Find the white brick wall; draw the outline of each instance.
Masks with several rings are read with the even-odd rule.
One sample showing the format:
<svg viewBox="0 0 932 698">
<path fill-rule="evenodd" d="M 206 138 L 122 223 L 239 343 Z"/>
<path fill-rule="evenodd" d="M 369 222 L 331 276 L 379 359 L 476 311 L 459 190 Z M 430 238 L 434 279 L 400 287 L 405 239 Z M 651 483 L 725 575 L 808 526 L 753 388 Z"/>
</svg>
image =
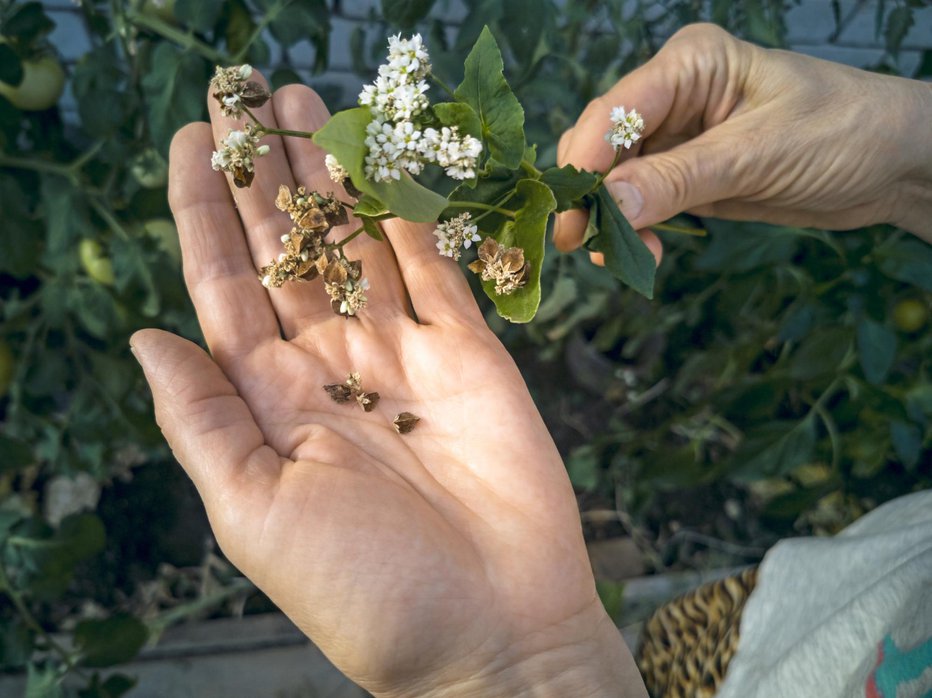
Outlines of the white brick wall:
<svg viewBox="0 0 932 698">
<path fill-rule="evenodd" d="M 801 0 L 800 4 L 788 13 L 789 44 L 792 49 L 803 53 L 860 67 L 875 65 L 884 55 L 883 36 L 877 36 L 875 25 L 876 1 L 841 0 L 842 16 L 847 20 L 843 31 L 835 38 L 836 27 L 829 0 Z M 360 87 L 362 80 L 352 72 L 352 58 L 350 54 L 350 37 L 354 29 L 379 10 L 380 0 L 330 0 L 338 5 L 339 13 L 332 18 L 333 29 L 330 45 L 330 69 L 323 76 L 310 76 L 309 69 L 313 62 L 313 49 L 308 42 L 301 42 L 289 51 L 289 57 L 300 74 L 314 85 L 338 85 L 351 95 Z M 90 48 L 90 42 L 76 7 L 69 2 L 47 2 L 46 7 L 57 25 L 50 38 L 68 64 L 72 62 Z M 908 75 L 917 67 L 922 49 L 932 49 L 932 6 L 915 12 L 915 23 L 905 39 L 899 60 L 901 71 Z M 438 0 L 433 15 L 454 24 L 461 22 L 467 11 L 462 0 Z M 64 104 L 66 111 L 74 110 L 73 100 L 66 94 Z"/>
</svg>

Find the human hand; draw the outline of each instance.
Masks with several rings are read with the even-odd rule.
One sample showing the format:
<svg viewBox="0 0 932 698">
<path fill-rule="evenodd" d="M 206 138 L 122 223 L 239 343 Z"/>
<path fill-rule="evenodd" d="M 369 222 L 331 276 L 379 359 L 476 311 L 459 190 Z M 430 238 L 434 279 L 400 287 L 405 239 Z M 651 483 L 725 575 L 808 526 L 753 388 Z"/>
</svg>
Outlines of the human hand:
<svg viewBox="0 0 932 698">
<path fill-rule="evenodd" d="M 230 126 L 211 102 L 212 124 L 190 124 L 176 135 L 171 152 L 170 198 L 181 238 L 186 282 L 213 359 L 188 341 L 154 329 L 136 333 L 131 342 L 152 389 L 158 421 L 177 458 L 197 485 L 221 548 L 348 676 L 375 695 L 646 695 L 632 660 L 596 595 L 573 492 L 558 453 L 511 358 L 487 327 L 456 262 L 438 255 L 430 228 L 394 220 L 383 225 L 389 244 L 360 236 L 346 247 L 371 282 L 368 307 L 352 320 L 334 315 L 319 288 L 295 283 L 269 292 L 260 285 L 255 269 L 275 256 L 291 222 L 273 206 L 279 184 L 332 190 L 321 151 L 308 140 L 272 137 L 250 189 L 234 189 L 210 168 L 210 152 Z M 267 126 L 311 131 L 326 122 L 327 108 L 309 88 L 292 86 L 279 90 L 257 114 Z M 373 412 L 334 403 L 321 386 L 342 382 L 350 371 L 360 371 L 365 391 L 378 391 L 382 398 Z M 399 436 L 391 426 L 394 414 L 408 410 L 422 419 L 411 433 Z"/>
<path fill-rule="evenodd" d="M 635 229 L 643 229 L 685 211 L 704 216 L 836 229 L 844 229 L 885 222 L 896 224 L 932 242 L 932 93 L 930 84 L 872 73 L 789 52 L 763 49 L 739 40 L 714 25 L 691 25 L 676 33 L 653 59 L 620 80 L 609 92 L 590 103 L 577 122 L 561 139 L 557 159 L 592 171 L 605 171 L 615 154 L 603 139 L 612 106 L 634 107 L 645 117 L 645 135 L 606 178 L 606 185 Z M 574 209 L 559 216 L 554 239 L 559 250 L 571 250 L 581 245 L 587 214 Z"/>
</svg>

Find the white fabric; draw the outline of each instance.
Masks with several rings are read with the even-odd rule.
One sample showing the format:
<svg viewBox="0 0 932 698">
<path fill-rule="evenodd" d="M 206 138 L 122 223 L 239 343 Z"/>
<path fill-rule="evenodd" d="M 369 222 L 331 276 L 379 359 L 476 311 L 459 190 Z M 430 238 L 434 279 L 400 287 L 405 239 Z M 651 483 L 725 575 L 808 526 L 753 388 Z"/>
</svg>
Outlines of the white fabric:
<svg viewBox="0 0 932 698">
<path fill-rule="evenodd" d="M 758 582 L 742 614 L 739 646 L 716 698 L 860 698 L 876 696 L 883 698 L 926 698 L 932 695 L 932 666 L 909 682 L 899 682 L 892 693 L 867 689 L 878 675 L 878 648 L 892 640 L 891 655 L 919 648 L 912 656 L 912 665 L 926 661 L 932 642 L 932 490 L 901 497 L 867 514 L 834 538 L 801 538 L 782 541 L 767 553 L 759 571 Z"/>
</svg>

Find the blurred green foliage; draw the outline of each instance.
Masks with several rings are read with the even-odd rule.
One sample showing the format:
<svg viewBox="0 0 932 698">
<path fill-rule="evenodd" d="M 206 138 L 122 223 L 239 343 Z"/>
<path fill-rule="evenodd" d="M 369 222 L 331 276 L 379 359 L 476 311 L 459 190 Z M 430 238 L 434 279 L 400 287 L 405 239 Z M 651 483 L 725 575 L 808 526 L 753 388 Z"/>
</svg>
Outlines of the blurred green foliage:
<svg viewBox="0 0 932 698">
<path fill-rule="evenodd" d="M 253 63 L 277 86 L 299 79 L 288 52 L 310 41 L 316 74 L 326 71 L 332 18 L 343 10 L 335 0 L 166 0 L 82 2 L 78 9 L 92 41 L 66 78 L 77 111 L 66 117 L 57 106 L 27 112 L 0 95 L 0 420 L 0 669 L 27 672 L 30 696 L 119 697 L 134 685 L 119 673 L 103 678 L 94 670 L 127 661 L 164 622 L 94 587 L 93 564 L 117 532 L 102 511 L 50 515 L 52 487 L 84 477 L 106 489 L 141 465 L 170 458 L 152 419 L 147 391 L 128 349 L 129 334 L 155 324 L 198 340 L 199 332 L 183 286 L 177 242 L 166 203 L 166 161 L 171 136 L 184 122 L 206 118 L 205 87 L 213 64 Z M 670 516 L 670 507 L 702 489 L 715 507 L 736 499 L 749 520 L 742 536 L 761 542 L 791 530 L 833 531 L 885 499 L 932 485 L 932 321 L 932 248 L 887 227 L 843 233 L 683 219 L 682 224 L 708 228 L 707 240 L 668 235 L 654 303 L 647 301 L 589 264 L 585 255 L 550 255 L 543 271 L 544 305 L 529 327 L 504 327 L 490 312 L 490 320 L 516 355 L 535 357 L 524 369 L 533 392 L 543 398 L 555 370 L 565 370 L 558 410 L 541 402 L 579 490 L 628 510 L 650 530 L 652 512 Z M 426 34 L 437 73 L 451 85 L 460 81 L 465 55 L 487 23 L 506 52 L 506 72 L 527 113 L 528 141 L 538 143 L 541 164 L 554 165 L 557 139 L 591 99 L 653 54 L 677 26 L 710 19 L 761 45 L 782 46 L 789 0 L 621 2 L 526 0 L 467 0 L 468 12 L 457 26 L 431 18 L 444 0 L 384 0 L 352 34 L 351 51 L 361 82 L 372 77 L 389 33 L 414 27 Z M 0 80 L 16 85 L 43 56 L 56 54 L 46 38 L 54 26 L 41 3 L 0 0 Z M 876 69 L 896 73 L 900 46 L 922 2 L 877 2 L 877 26 L 888 53 Z M 356 95 L 324 89 L 333 109 L 350 106 Z M 86 618 L 80 610 L 84 600 L 102 601 L 103 612 Z M 926 50 L 916 78 L 932 75 L 932 51 Z M 836 22 L 846 21 L 836 0 Z"/>
</svg>

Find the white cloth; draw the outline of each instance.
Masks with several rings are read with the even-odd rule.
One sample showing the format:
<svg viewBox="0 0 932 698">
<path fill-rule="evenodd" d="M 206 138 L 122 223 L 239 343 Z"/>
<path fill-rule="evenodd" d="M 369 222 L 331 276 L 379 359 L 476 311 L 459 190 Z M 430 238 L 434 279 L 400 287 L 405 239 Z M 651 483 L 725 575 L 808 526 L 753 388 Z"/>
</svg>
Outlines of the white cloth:
<svg viewBox="0 0 932 698">
<path fill-rule="evenodd" d="M 769 551 L 761 565 L 757 584 L 742 613 L 739 646 L 716 698 L 932 698 L 932 489 L 893 500 L 866 515 L 833 538 L 801 538 L 782 541 Z"/>
</svg>

